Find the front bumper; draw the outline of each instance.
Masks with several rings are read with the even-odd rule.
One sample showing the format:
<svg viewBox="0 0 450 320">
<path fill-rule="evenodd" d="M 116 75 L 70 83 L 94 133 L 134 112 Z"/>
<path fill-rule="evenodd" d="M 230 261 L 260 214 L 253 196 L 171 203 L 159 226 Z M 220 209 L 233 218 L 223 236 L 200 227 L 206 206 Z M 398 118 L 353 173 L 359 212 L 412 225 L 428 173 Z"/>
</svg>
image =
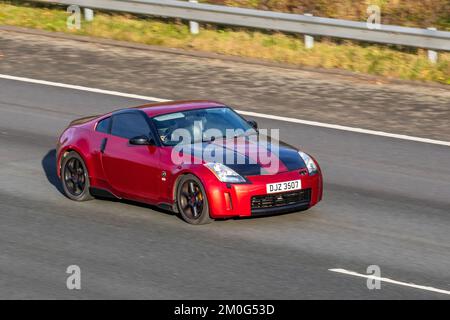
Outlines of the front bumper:
<svg viewBox="0 0 450 320">
<path fill-rule="evenodd" d="M 252 216 L 256 216 L 276 214 L 298 211 L 307 209 L 310 205 L 311 201 L 311 189 L 304 189 L 300 190 L 279 193 L 263 195 L 253 196 L 251 198 L 251 212 Z"/>
<path fill-rule="evenodd" d="M 211 218 L 248 217 L 283 213 L 299 211 L 307 209 L 315 205 L 322 199 L 323 187 L 322 176 L 320 172 L 313 176 L 303 175 L 298 170 L 288 172 L 280 173 L 276 175 L 266 175 L 247 177 L 250 183 L 242 184 L 236 184 L 216 183 L 207 185 L 207 191 L 210 209 Z M 289 181 L 298 179 L 302 181 L 302 187 L 301 194 L 295 195 L 293 191 L 284 193 L 267 195 L 266 186 L 269 183 L 273 183 Z"/>
</svg>

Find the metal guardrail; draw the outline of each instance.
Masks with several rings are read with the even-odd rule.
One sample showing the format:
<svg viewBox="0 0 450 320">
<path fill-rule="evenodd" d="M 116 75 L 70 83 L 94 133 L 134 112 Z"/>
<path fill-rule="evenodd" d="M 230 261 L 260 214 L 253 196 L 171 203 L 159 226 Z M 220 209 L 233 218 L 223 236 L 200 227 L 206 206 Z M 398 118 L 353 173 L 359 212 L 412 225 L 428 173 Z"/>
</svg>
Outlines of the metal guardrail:
<svg viewBox="0 0 450 320">
<path fill-rule="evenodd" d="M 345 20 L 325 18 L 285 13 L 213 5 L 192 3 L 184 1 L 166 0 L 132 0 L 128 1 L 122 0 L 36 0 L 40 2 L 73 5 L 90 8 L 175 18 L 179 18 L 187 20 L 227 25 L 256 28 L 313 35 L 333 37 L 379 43 L 409 46 L 437 50 L 450 51 L 450 32 L 386 25 L 381 25 L 380 29 L 369 29 L 366 23 Z"/>
</svg>

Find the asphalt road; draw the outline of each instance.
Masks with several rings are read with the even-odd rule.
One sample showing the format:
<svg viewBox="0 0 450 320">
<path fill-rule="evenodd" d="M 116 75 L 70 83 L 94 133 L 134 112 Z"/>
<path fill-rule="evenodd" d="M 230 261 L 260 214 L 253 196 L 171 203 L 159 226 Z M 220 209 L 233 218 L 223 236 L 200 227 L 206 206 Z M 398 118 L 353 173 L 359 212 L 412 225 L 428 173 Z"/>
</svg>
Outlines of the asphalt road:
<svg viewBox="0 0 450 320">
<path fill-rule="evenodd" d="M 56 138 L 69 121 L 80 116 L 105 112 L 121 106 L 135 106 L 143 101 L 8 80 L 0 81 L 0 299 L 26 298 L 111 299 L 121 298 L 154 299 L 168 298 L 183 299 L 342 299 L 449 299 L 448 295 L 383 282 L 380 290 L 367 290 L 366 279 L 330 272 L 329 268 L 339 268 L 364 273 L 369 265 L 379 265 L 383 277 L 450 291 L 450 149 L 446 147 L 268 120 L 256 119 L 262 128 L 280 128 L 282 139 L 312 153 L 320 160 L 326 181 L 324 201 L 308 212 L 256 219 L 218 221 L 209 225 L 198 227 L 188 225 L 174 216 L 147 206 L 115 201 L 94 200 L 86 203 L 74 203 L 63 196 L 54 169 Z M 69 291 L 66 287 L 66 268 L 70 265 L 79 265 L 82 273 L 82 290 Z"/>
</svg>

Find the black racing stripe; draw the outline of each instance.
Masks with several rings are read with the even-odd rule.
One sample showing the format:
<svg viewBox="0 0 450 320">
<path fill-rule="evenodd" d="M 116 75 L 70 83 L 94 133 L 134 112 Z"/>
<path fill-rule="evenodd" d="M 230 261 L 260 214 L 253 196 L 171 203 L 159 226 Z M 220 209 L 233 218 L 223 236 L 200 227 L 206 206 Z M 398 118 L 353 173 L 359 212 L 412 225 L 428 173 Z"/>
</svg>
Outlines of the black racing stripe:
<svg viewBox="0 0 450 320">
<path fill-rule="evenodd" d="M 232 164 L 227 166 L 236 172 L 240 175 L 244 177 L 249 176 L 254 176 L 263 174 L 262 170 L 261 169 L 261 165 L 257 164 Z"/>
<path fill-rule="evenodd" d="M 215 157 L 215 153 L 218 149 L 222 149 L 221 152 L 223 158 L 221 162 L 242 176 L 252 176 L 268 174 L 262 167 L 260 163 L 254 163 L 254 159 L 250 159 L 248 155 L 240 154 L 235 150 L 226 149 L 226 146 L 218 146 L 211 150 L 211 156 Z M 278 160 L 286 167 L 288 171 L 300 170 L 306 168 L 306 166 L 303 160 L 298 153 L 296 148 L 280 141 L 279 142 L 278 148 L 269 143 L 267 147 L 269 152 L 277 152 Z M 210 144 L 204 142 L 201 146 L 201 153 Z"/>
<path fill-rule="evenodd" d="M 306 168 L 306 165 L 303 160 L 298 153 L 298 151 L 294 149 L 283 147 L 279 147 L 279 159 L 282 164 L 286 167 L 288 171 L 300 170 Z M 262 175 L 266 174 L 262 168 L 260 164 L 252 164 L 247 162 L 243 164 L 227 164 L 227 166 L 234 170 L 239 174 L 243 176 L 249 176 Z"/>
<path fill-rule="evenodd" d="M 306 168 L 306 165 L 300 155 L 299 155 L 297 150 L 280 146 L 279 153 L 279 157 L 280 161 L 284 164 L 289 171 L 292 171 L 301 169 Z"/>
</svg>

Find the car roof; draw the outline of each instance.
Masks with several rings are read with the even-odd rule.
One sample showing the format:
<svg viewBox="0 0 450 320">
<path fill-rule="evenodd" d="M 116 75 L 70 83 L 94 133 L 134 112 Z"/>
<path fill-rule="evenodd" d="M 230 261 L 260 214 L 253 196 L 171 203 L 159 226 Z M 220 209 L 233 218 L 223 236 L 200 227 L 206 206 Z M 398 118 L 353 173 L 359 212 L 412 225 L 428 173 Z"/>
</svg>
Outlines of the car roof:
<svg viewBox="0 0 450 320">
<path fill-rule="evenodd" d="M 161 115 L 191 110 L 202 109 L 226 107 L 227 106 L 219 102 L 203 100 L 191 100 L 187 101 L 175 101 L 156 103 L 152 103 L 139 106 L 132 108 L 128 108 L 116 110 L 106 114 L 89 116 L 74 120 L 69 124 L 69 127 L 76 126 L 90 125 L 94 125 L 94 129 L 97 123 L 116 114 L 133 110 L 139 110 L 146 113 L 150 118 Z"/>
<path fill-rule="evenodd" d="M 158 103 L 154 103 L 143 105 L 136 108 L 145 112 L 149 117 L 153 117 L 166 114 L 184 111 L 199 109 L 203 109 L 220 107 L 224 107 L 225 105 L 221 103 L 213 101 L 199 100 L 191 100 L 187 101 L 174 101 Z"/>
</svg>

